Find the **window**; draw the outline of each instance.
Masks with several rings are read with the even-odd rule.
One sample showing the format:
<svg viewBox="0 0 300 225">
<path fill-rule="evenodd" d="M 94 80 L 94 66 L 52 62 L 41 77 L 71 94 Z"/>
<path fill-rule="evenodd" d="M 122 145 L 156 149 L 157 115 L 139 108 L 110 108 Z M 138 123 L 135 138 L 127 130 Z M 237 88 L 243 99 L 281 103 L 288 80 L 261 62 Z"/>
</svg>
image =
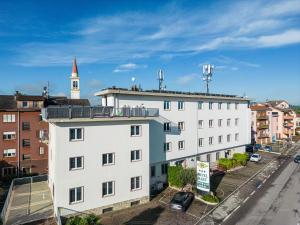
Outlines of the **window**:
<svg viewBox="0 0 300 225">
<path fill-rule="evenodd" d="M 73 89 L 78 89 L 78 81 L 73 81 Z"/>
<path fill-rule="evenodd" d="M 235 136 L 235 141 L 239 141 L 239 133 L 236 133 Z"/>
<path fill-rule="evenodd" d="M 108 181 L 110 182 L 106 182 L 102 183 L 102 197 L 104 197 L 114 195 L 114 188 L 115 184 L 114 186 L 115 182 L 113 181 Z"/>
<path fill-rule="evenodd" d="M 165 143 L 164 144 L 164 151 L 171 151 L 171 142 L 167 142 Z"/>
<path fill-rule="evenodd" d="M 184 110 L 184 102 L 182 101 L 178 101 L 178 110 Z"/>
<path fill-rule="evenodd" d="M 204 127 L 204 123 L 203 120 L 198 120 L 198 127 L 202 129 Z"/>
<path fill-rule="evenodd" d="M 141 126 L 139 125 L 132 125 L 131 128 L 131 136 L 140 136 L 141 134 Z"/>
<path fill-rule="evenodd" d="M 22 142 L 22 146 L 25 147 L 30 147 L 30 139 L 23 139 Z"/>
<path fill-rule="evenodd" d="M 69 203 L 71 204 L 78 203 L 83 201 L 83 194 L 84 188 L 82 187 L 77 187 L 69 189 Z"/>
<path fill-rule="evenodd" d="M 213 143 L 213 137 L 209 137 L 209 145 L 212 145 Z"/>
<path fill-rule="evenodd" d="M 209 110 L 212 110 L 213 108 L 213 102 L 209 102 Z"/>
<path fill-rule="evenodd" d="M 3 122 L 9 123 L 10 122 L 15 122 L 15 115 L 13 114 L 4 114 L 3 117 Z"/>
<path fill-rule="evenodd" d="M 221 135 L 219 136 L 218 137 L 218 143 L 221 144 L 222 142 L 223 136 Z"/>
<path fill-rule="evenodd" d="M 39 147 L 39 153 L 40 155 L 44 155 L 45 151 L 44 152 L 44 147 Z"/>
<path fill-rule="evenodd" d="M 198 142 L 199 146 L 199 147 L 203 147 L 204 142 L 204 138 L 199 138 Z"/>
<path fill-rule="evenodd" d="M 178 148 L 179 150 L 183 150 L 184 148 L 184 141 L 178 141 Z"/>
<path fill-rule="evenodd" d="M 203 102 L 202 101 L 198 101 L 198 109 L 201 109 L 199 110 L 203 109 Z"/>
<path fill-rule="evenodd" d="M 23 160 L 30 160 L 31 159 L 31 155 L 29 154 L 23 154 Z"/>
<path fill-rule="evenodd" d="M 102 209 L 102 213 L 104 214 L 110 212 L 114 211 L 113 210 L 113 207 L 110 207 Z"/>
<path fill-rule="evenodd" d="M 140 203 L 140 200 L 136 200 L 138 201 L 132 201 L 130 204 L 131 207 L 137 205 L 141 204 Z"/>
<path fill-rule="evenodd" d="M 220 156 L 220 153 L 218 152 L 216 152 L 216 160 L 219 160 Z"/>
<path fill-rule="evenodd" d="M 207 162 L 209 162 L 211 161 L 211 156 L 212 155 L 208 154 L 206 156 L 207 160 L 206 158 Z"/>
<path fill-rule="evenodd" d="M 231 136 L 229 133 L 227 136 L 227 142 L 230 142 Z"/>
<path fill-rule="evenodd" d="M 161 173 L 162 175 L 167 174 L 168 170 L 168 163 L 163 163 L 165 164 L 161 164 Z"/>
<path fill-rule="evenodd" d="M 15 157 L 16 155 L 16 149 L 5 149 L 3 155 L 5 157 Z"/>
<path fill-rule="evenodd" d="M 218 109 L 221 110 L 222 108 L 222 103 L 220 101 L 218 104 Z"/>
<path fill-rule="evenodd" d="M 17 169 L 14 167 L 3 167 L 2 170 L 2 176 L 12 175 L 16 174 Z"/>
<path fill-rule="evenodd" d="M 137 161 L 141 160 L 141 150 L 132 150 L 131 153 L 131 161 Z"/>
<path fill-rule="evenodd" d="M 31 103 L 33 104 L 33 108 L 37 108 L 38 106 L 38 102 L 34 101 Z"/>
<path fill-rule="evenodd" d="M 139 177 L 132 177 L 131 180 L 131 191 L 132 191 L 136 190 L 141 189 L 142 186 L 141 181 L 141 176 L 137 176 Z"/>
<path fill-rule="evenodd" d="M 151 177 L 155 177 L 156 171 L 156 167 L 155 166 L 151 166 L 150 171 L 151 169 L 150 173 Z"/>
<path fill-rule="evenodd" d="M 238 126 L 239 119 L 237 118 L 235 118 L 235 126 Z"/>
<path fill-rule="evenodd" d="M 70 141 L 72 141 L 83 140 L 83 128 L 70 128 L 69 133 L 70 131 L 70 139 L 69 137 Z"/>
<path fill-rule="evenodd" d="M 180 131 L 184 130 L 185 126 L 184 127 L 184 122 L 178 122 L 178 130 Z"/>
<path fill-rule="evenodd" d="M 28 130 L 30 130 L 30 123 L 28 122 L 22 122 L 22 129 L 23 131 Z"/>
<path fill-rule="evenodd" d="M 164 101 L 164 110 L 170 110 L 171 106 L 170 108 L 170 101 Z"/>
<path fill-rule="evenodd" d="M 238 110 L 238 107 L 239 103 L 235 103 L 235 110 Z"/>
<path fill-rule="evenodd" d="M 171 131 L 171 123 L 169 122 L 165 123 L 164 124 L 164 131 L 167 132 Z"/>
<path fill-rule="evenodd" d="M 28 108 L 29 106 L 28 102 L 27 101 L 23 101 L 22 104 L 23 109 L 24 108 Z"/>
<path fill-rule="evenodd" d="M 213 120 L 211 120 L 213 119 L 209 120 L 209 128 L 212 128 L 213 126 Z"/>
<path fill-rule="evenodd" d="M 227 110 L 230 110 L 230 107 L 231 103 L 227 103 Z"/>
<path fill-rule="evenodd" d="M 107 154 L 102 154 L 102 163 L 103 167 L 105 165 L 113 165 L 115 162 L 115 158 L 114 153 L 105 153 Z"/>
<path fill-rule="evenodd" d="M 69 168 L 70 170 L 83 169 L 83 158 L 82 156 L 80 157 L 73 157 L 69 158 Z"/>
<path fill-rule="evenodd" d="M 218 126 L 221 127 L 222 127 L 222 119 L 218 119 Z"/>
<path fill-rule="evenodd" d="M 3 140 L 11 140 L 16 139 L 16 132 L 4 132 L 3 135 Z"/>
<path fill-rule="evenodd" d="M 227 126 L 230 126 L 231 120 L 232 119 L 227 119 Z"/>
</svg>

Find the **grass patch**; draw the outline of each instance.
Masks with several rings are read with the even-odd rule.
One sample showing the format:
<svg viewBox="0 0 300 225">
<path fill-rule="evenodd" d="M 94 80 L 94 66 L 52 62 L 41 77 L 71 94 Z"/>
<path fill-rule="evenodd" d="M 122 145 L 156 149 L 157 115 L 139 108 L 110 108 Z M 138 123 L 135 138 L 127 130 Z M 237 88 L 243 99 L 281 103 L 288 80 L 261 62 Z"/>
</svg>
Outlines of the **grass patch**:
<svg viewBox="0 0 300 225">
<path fill-rule="evenodd" d="M 202 199 L 205 201 L 212 203 L 219 203 L 219 201 L 218 197 L 213 195 L 207 194 L 206 194 L 202 196 Z"/>
</svg>

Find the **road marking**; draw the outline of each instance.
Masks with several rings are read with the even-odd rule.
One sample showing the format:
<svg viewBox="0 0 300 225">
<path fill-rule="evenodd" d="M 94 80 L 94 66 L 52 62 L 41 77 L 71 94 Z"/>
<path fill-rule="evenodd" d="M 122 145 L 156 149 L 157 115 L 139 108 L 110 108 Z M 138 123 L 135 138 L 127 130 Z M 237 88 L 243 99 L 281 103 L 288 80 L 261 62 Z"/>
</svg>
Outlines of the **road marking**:
<svg viewBox="0 0 300 225">
<path fill-rule="evenodd" d="M 187 212 L 185 213 L 187 214 L 198 219 L 199 219 L 201 218 L 191 213 Z"/>
<path fill-rule="evenodd" d="M 240 207 L 240 205 L 234 209 L 231 214 L 238 210 Z"/>
<path fill-rule="evenodd" d="M 252 191 L 250 195 L 252 196 L 256 191 L 254 191 L 256 190 Z"/>
<path fill-rule="evenodd" d="M 244 199 L 243 203 L 245 203 L 250 197 L 249 196 L 245 199 Z"/>
<path fill-rule="evenodd" d="M 266 179 L 261 182 L 263 183 L 267 182 L 266 181 Z"/>
<path fill-rule="evenodd" d="M 258 190 L 262 185 L 263 184 L 259 184 L 257 187 Z"/>
</svg>

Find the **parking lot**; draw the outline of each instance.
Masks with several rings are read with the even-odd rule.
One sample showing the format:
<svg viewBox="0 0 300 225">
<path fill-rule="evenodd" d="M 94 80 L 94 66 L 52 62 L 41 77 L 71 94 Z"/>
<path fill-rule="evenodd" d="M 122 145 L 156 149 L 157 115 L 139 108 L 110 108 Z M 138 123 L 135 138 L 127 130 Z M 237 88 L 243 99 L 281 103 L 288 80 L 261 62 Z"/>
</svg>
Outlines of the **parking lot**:
<svg viewBox="0 0 300 225">
<path fill-rule="evenodd" d="M 205 204 L 195 199 L 185 213 L 169 209 L 169 203 L 176 192 L 176 190 L 169 188 L 167 188 L 150 202 L 142 205 L 135 206 L 131 208 L 105 214 L 101 215 L 101 220 L 104 225 L 130 224 L 135 225 L 151 224 L 178 225 L 192 225 L 197 224 L 201 217 L 211 210 L 214 207 Z M 252 162 L 248 162 L 247 166 L 231 172 L 226 173 L 226 175 L 214 178 L 215 180 L 211 182 L 215 184 L 213 188 L 216 192 L 221 201 L 230 194 L 243 183 L 263 168 L 274 159 L 279 157 L 278 155 L 270 153 L 260 152 L 262 159 L 259 163 Z M 256 185 L 255 181 L 252 185 Z"/>
</svg>

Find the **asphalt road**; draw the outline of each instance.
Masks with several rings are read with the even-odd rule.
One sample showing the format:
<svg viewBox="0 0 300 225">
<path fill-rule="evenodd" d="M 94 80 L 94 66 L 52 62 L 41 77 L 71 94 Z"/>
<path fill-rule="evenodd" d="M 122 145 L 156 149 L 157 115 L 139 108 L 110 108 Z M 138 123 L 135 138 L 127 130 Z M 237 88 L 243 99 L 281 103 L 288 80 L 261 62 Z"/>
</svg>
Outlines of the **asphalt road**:
<svg viewBox="0 0 300 225">
<path fill-rule="evenodd" d="M 251 198 L 230 216 L 226 221 L 221 224 L 225 225 L 296 225 L 300 225 L 300 165 L 293 162 L 293 158 L 286 161 L 266 182 Z M 297 143 L 298 153 L 300 149 L 300 144 Z"/>
</svg>

